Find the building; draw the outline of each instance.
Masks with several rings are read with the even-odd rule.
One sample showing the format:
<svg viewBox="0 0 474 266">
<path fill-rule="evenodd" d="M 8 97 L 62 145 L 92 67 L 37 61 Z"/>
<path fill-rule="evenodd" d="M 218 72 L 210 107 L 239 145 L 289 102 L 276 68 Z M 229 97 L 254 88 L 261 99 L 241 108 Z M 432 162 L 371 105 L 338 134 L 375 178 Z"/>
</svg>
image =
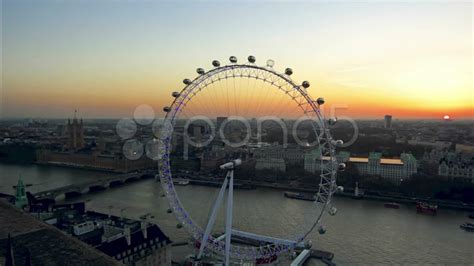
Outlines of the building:
<svg viewBox="0 0 474 266">
<path fill-rule="evenodd" d="M 463 153 L 447 152 L 444 157 L 439 160 L 438 171 L 438 175 L 448 177 L 465 178 L 474 179 L 474 153 Z"/>
<path fill-rule="evenodd" d="M 14 206 L 0 199 L 0 265 L 8 265 L 13 261 L 12 265 L 119 265 L 121 264 L 105 254 L 90 246 L 52 226 L 47 224 L 20 210 Z"/>
<path fill-rule="evenodd" d="M 474 154 L 474 146 L 472 145 L 460 144 L 456 144 L 455 147 L 455 151 L 458 153 L 469 153 Z"/>
<path fill-rule="evenodd" d="M 459 162 L 451 162 L 444 160 L 442 160 L 438 168 L 438 174 L 441 176 L 451 177 L 462 178 L 466 178 L 473 179 L 474 177 L 474 164 L 465 163 Z"/>
<path fill-rule="evenodd" d="M 199 125 L 193 124 L 192 129 L 192 131 L 194 139 L 194 143 L 199 146 L 199 145 L 203 145 L 203 132 L 205 128 L 203 126 Z"/>
<path fill-rule="evenodd" d="M 275 144 L 271 145 L 262 146 L 257 149 L 253 149 L 254 158 L 259 159 L 269 158 L 278 159 L 284 159 L 286 163 L 293 164 L 302 163 L 304 159 L 304 154 L 301 148 L 297 146 L 289 147 L 285 147 L 282 145 Z"/>
<path fill-rule="evenodd" d="M 425 152 L 421 160 L 421 163 L 424 164 L 430 165 L 431 164 L 439 164 L 440 161 L 446 156 L 451 156 L 455 154 L 451 152 L 447 152 L 446 150 L 438 149 L 433 149 L 428 152 Z"/>
<path fill-rule="evenodd" d="M 66 130 L 67 143 L 66 147 L 71 150 L 78 150 L 84 148 L 85 145 L 84 140 L 84 134 L 83 121 L 82 119 L 78 120 L 76 116 L 77 111 L 75 111 L 74 117 L 72 121 L 68 119 Z"/>
<path fill-rule="evenodd" d="M 286 170 L 286 165 L 284 159 L 278 158 L 280 159 L 272 158 L 261 158 L 256 160 L 255 170 L 273 170 L 283 172 L 287 171 Z"/>
<path fill-rule="evenodd" d="M 211 172 L 216 170 L 221 164 L 225 163 L 225 152 L 223 149 L 216 146 L 211 146 L 211 149 L 207 150 L 206 150 L 201 154 L 200 159 L 200 171 L 205 172 Z"/>
<path fill-rule="evenodd" d="M 321 166 L 320 168 L 321 162 L 321 153 L 320 149 L 317 148 L 310 151 L 304 154 L 304 167 L 305 171 L 312 173 L 316 173 L 321 171 Z"/>
<path fill-rule="evenodd" d="M 471 146 L 460 146 L 456 145 L 456 151 L 441 150 L 437 149 L 433 149 L 429 152 L 425 152 L 422 159 L 421 164 L 426 168 L 432 169 L 436 169 L 436 173 L 441 176 L 448 177 L 465 178 L 474 179 L 474 153 L 468 148 Z"/>
<path fill-rule="evenodd" d="M 338 162 L 348 162 L 351 156 L 350 157 L 350 152 L 346 151 L 341 151 L 336 154 L 336 158 Z"/>
<path fill-rule="evenodd" d="M 445 141 L 429 140 L 423 139 L 419 137 L 416 137 L 412 139 L 405 141 L 410 145 L 419 146 L 423 146 L 441 150 L 450 148 L 453 142 Z M 402 143 L 398 141 L 397 141 L 397 143 Z"/>
<path fill-rule="evenodd" d="M 46 211 L 32 212 L 32 216 L 36 217 L 81 241 L 95 248 L 121 263 L 121 264 L 138 266 L 143 265 L 171 265 L 171 241 L 156 224 L 146 223 L 146 217 L 139 221 L 91 211 L 85 211 L 85 204 L 83 203 L 54 205 Z"/>
<path fill-rule="evenodd" d="M 399 159 L 388 159 L 382 158 L 381 153 L 374 152 L 369 154 L 369 157 L 365 158 L 361 157 L 350 157 L 349 152 L 339 152 L 336 156 L 338 162 L 342 162 L 354 166 L 362 176 L 379 176 L 398 184 L 405 179 L 410 178 L 413 174 L 417 173 L 417 161 L 412 154 L 402 153 Z M 319 150 L 315 149 L 305 155 L 305 162 L 304 169 L 309 172 L 316 173 L 320 171 L 321 165 L 324 161 L 328 161 L 329 157 L 322 157 L 322 162 Z"/>
<path fill-rule="evenodd" d="M 392 116 L 390 115 L 385 115 L 384 120 L 384 128 L 388 129 L 392 128 Z"/>
<path fill-rule="evenodd" d="M 397 184 L 406 179 L 410 178 L 413 174 L 417 173 L 417 161 L 412 154 L 404 153 L 401 154 L 400 159 L 386 159 L 382 158 L 381 153 L 370 153 L 368 158 L 362 158 L 352 157 L 349 159 L 349 163 L 354 165 L 361 175 L 375 176 L 379 176 L 383 178 L 387 179 Z"/>
<path fill-rule="evenodd" d="M 131 160 L 127 158 L 122 154 L 118 152 L 113 154 L 106 154 L 95 151 L 65 152 L 41 149 L 37 151 L 37 162 L 43 164 L 48 164 L 64 166 L 78 168 L 99 170 L 123 173 L 156 167 L 156 162 L 146 156 L 142 156 L 136 160 Z"/>
<path fill-rule="evenodd" d="M 142 266 L 165 265 L 171 265 L 171 241 L 161 230 L 157 225 L 151 225 L 141 221 L 141 226 L 132 231 L 131 227 L 125 227 L 123 230 L 124 233 L 118 233 L 121 237 L 113 234 L 107 238 L 102 238 L 106 240 L 96 248 L 126 265 Z"/>
</svg>

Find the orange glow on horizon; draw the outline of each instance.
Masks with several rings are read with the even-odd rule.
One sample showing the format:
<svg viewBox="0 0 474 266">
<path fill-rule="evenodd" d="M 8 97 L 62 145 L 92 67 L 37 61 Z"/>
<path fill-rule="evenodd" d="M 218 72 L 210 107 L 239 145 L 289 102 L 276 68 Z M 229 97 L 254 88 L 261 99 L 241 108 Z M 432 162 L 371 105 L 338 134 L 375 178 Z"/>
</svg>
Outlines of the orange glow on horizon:
<svg viewBox="0 0 474 266">
<path fill-rule="evenodd" d="M 308 93 L 315 99 L 324 96 L 326 113 L 336 108 L 336 115 L 344 115 L 356 118 L 382 118 L 386 113 L 398 118 L 421 118 L 440 119 L 448 113 L 452 119 L 474 118 L 472 27 L 472 3 L 316 3 L 318 2 L 239 5 L 205 3 L 185 5 L 162 2 L 97 4 L 93 1 L 86 3 L 48 3 L 6 1 L 4 5 L 2 75 L 0 118 L 21 117 L 63 118 L 70 116 L 77 108 L 84 118 L 113 118 L 130 117 L 137 106 L 144 104 L 152 106 L 158 116 L 163 116 L 162 108 L 172 102 L 171 92 L 183 89 L 183 78 L 193 79 L 197 76 L 196 68 L 212 69 L 212 60 L 219 60 L 222 65 L 228 64 L 230 55 L 238 57 L 238 63 L 246 63 L 249 55 L 255 55 L 257 65 L 264 67 L 268 59 L 274 60 L 273 70 L 283 73 L 288 66 L 293 69 L 292 79 L 298 84 L 305 80 L 311 83 Z M 236 100 L 227 103 L 227 94 L 205 94 L 186 115 L 196 114 L 257 116 L 261 115 L 298 116 L 298 108 L 281 100 L 277 94 L 261 90 L 246 80 L 235 89 L 228 83 L 230 96 Z M 229 11 L 240 15 L 241 20 L 228 20 Z M 253 94 L 248 94 L 245 84 L 249 84 Z M 208 30 L 196 30 L 197 25 Z M 192 11 L 199 6 L 200 13 Z"/>
<path fill-rule="evenodd" d="M 175 83 L 179 86 L 163 85 L 156 80 L 153 84 L 152 78 L 148 77 L 138 82 L 134 89 L 128 89 L 132 81 L 124 82 L 117 80 L 113 82 L 114 89 L 110 89 L 104 82 L 97 82 L 92 86 L 85 86 L 81 83 L 81 89 L 69 90 L 35 88 L 35 90 L 5 90 L 3 97 L 7 100 L 6 111 L 20 113 L 23 106 L 28 106 L 33 112 L 39 116 L 49 110 L 57 110 L 57 117 L 67 117 L 75 109 L 79 109 L 85 118 L 128 117 L 133 113 L 134 108 L 142 104 L 147 104 L 153 107 L 158 117 L 163 116 L 162 107 L 170 104 L 172 99 L 170 95 L 173 90 L 155 88 L 166 88 L 181 87 L 180 81 Z M 386 114 L 392 114 L 395 119 L 418 118 L 425 118 L 434 119 L 442 117 L 448 112 L 452 118 L 461 119 L 467 119 L 474 118 L 473 106 L 468 96 L 464 97 L 464 101 L 457 104 L 446 102 L 433 105 L 427 104 L 420 104 L 409 98 L 397 96 L 387 96 L 385 90 L 365 90 L 361 92 L 357 89 L 322 82 L 309 88 L 309 92 L 315 99 L 321 94 L 327 100 L 324 109 L 327 115 L 334 113 L 338 116 L 348 116 L 356 119 L 361 118 L 375 118 L 380 119 Z M 194 115 L 201 114 L 213 116 L 234 115 L 241 115 L 247 117 L 255 117 L 269 115 L 285 117 L 297 117 L 302 115 L 298 108 L 290 101 L 264 89 L 260 92 L 258 86 L 254 88 L 256 97 L 243 93 L 247 89 L 244 85 L 229 95 L 237 101 L 227 104 L 225 94 L 215 95 L 202 91 L 202 97 L 194 99 L 184 115 L 189 117 Z M 265 96 L 267 92 L 271 96 Z"/>
</svg>

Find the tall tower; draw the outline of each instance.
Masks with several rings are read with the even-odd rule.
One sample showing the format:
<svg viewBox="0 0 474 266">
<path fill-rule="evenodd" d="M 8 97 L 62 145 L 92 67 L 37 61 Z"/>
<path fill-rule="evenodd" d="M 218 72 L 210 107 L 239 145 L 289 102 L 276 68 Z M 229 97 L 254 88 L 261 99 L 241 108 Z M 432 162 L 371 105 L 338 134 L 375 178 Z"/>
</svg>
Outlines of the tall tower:
<svg viewBox="0 0 474 266">
<path fill-rule="evenodd" d="M 68 118 L 67 129 L 67 146 L 69 149 L 76 150 L 80 149 L 84 147 L 84 140 L 83 125 L 83 121 L 82 119 L 78 120 L 77 117 L 77 110 L 75 110 L 74 117 L 72 121 Z"/>
<path fill-rule="evenodd" d="M 16 187 L 15 200 L 15 206 L 22 209 L 24 207 L 28 205 L 28 201 L 25 188 L 21 175 L 20 176 Z"/>
<path fill-rule="evenodd" d="M 105 138 L 103 134 L 103 131 L 101 130 L 96 144 L 98 149 L 100 152 L 104 152 L 106 149 L 106 142 Z"/>
<path fill-rule="evenodd" d="M 392 116 L 390 115 L 385 115 L 384 120 L 384 128 L 390 129 L 392 126 Z"/>
</svg>

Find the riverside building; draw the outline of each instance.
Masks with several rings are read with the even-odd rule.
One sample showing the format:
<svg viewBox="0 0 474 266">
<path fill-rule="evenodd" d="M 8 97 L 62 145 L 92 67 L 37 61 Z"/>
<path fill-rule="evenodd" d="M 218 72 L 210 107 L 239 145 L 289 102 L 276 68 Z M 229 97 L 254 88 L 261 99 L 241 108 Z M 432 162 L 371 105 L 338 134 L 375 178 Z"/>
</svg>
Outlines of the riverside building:
<svg viewBox="0 0 474 266">
<path fill-rule="evenodd" d="M 369 157 L 350 157 L 349 152 L 340 152 L 336 157 L 338 162 L 342 162 L 354 166 L 362 176 L 379 176 L 398 184 L 404 180 L 410 178 L 413 174 L 417 173 L 417 160 L 412 154 L 406 153 L 402 153 L 399 159 L 392 159 L 382 158 L 382 154 L 377 152 L 373 152 L 369 154 Z M 305 154 L 305 162 L 304 167 L 306 171 L 316 173 L 320 171 L 321 157 L 319 150 L 317 149 Z M 328 158 L 322 157 L 322 160 L 328 160 Z"/>
</svg>

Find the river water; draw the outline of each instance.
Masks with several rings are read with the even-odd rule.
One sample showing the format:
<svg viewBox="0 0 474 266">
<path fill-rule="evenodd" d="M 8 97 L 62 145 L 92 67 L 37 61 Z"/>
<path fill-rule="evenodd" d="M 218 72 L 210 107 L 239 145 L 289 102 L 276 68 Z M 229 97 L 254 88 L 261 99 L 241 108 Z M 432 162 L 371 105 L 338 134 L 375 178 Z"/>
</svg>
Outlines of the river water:
<svg viewBox="0 0 474 266">
<path fill-rule="evenodd" d="M 474 234 L 460 229 L 459 225 L 468 220 L 466 212 L 454 210 L 440 209 L 437 216 L 417 214 L 413 205 L 402 205 L 400 209 L 385 209 L 382 202 L 349 199 L 336 197 L 332 200 L 338 211 L 336 216 L 325 215 L 322 220 L 328 231 L 324 236 L 313 231 L 308 237 L 313 243 L 314 248 L 329 251 L 335 254 L 334 262 L 340 265 L 422 264 L 455 265 L 474 265 Z M 234 190 L 234 228 L 256 233 L 287 238 L 303 233 L 317 211 L 315 203 L 285 198 L 281 190 L 259 189 L 253 190 Z M 100 192 L 84 195 L 71 201 L 86 201 L 89 209 L 136 219 L 145 214 L 149 213 L 155 217 L 151 221 L 158 224 L 173 241 L 181 241 L 190 239 L 185 230 L 176 228 L 177 222 L 173 214 L 167 214 L 168 205 L 160 185 L 153 180 L 144 180 Z M 4 164 L 0 163 L 0 192 L 13 193 L 12 185 L 16 184 L 20 173 L 25 182 L 33 185 L 27 189 L 33 192 L 90 180 L 108 174 L 75 169 L 47 166 Z M 189 185 L 176 187 L 182 203 L 196 222 L 203 225 L 206 221 L 219 188 Z M 215 232 L 222 232 L 224 223 L 224 210 L 221 210 L 216 225 Z"/>
</svg>

